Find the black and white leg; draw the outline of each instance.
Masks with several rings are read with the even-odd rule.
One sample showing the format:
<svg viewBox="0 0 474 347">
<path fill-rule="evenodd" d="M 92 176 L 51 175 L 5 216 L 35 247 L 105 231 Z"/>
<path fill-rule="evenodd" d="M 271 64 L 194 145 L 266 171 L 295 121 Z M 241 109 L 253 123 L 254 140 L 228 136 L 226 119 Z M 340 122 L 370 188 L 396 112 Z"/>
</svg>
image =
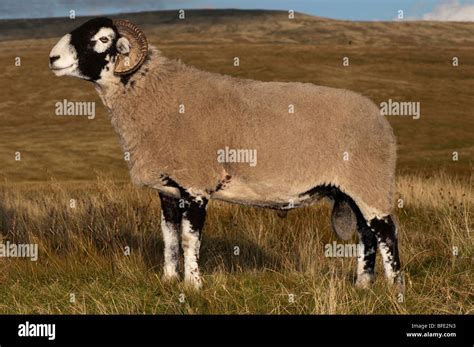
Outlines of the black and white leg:
<svg viewBox="0 0 474 347">
<path fill-rule="evenodd" d="M 357 229 L 359 237 L 359 252 L 357 260 L 357 272 L 356 287 L 365 289 L 370 287 L 374 280 L 374 274 L 376 257 L 377 241 L 375 234 L 369 227 L 363 217 L 357 217 Z"/>
<path fill-rule="evenodd" d="M 370 223 L 370 227 L 374 233 L 377 239 L 379 248 L 382 258 L 386 277 L 390 283 L 395 284 L 398 290 L 403 290 L 404 284 L 404 279 L 402 274 L 398 248 L 397 231 L 396 226 L 391 217 L 392 216 L 387 216 L 382 219 L 373 219 Z"/>
<path fill-rule="evenodd" d="M 201 196 L 185 195 L 184 197 L 184 207 L 182 215 L 181 228 L 181 243 L 184 255 L 184 279 L 186 283 L 197 289 L 198 289 L 202 286 L 202 282 L 199 270 L 198 263 L 202 232 L 206 215 L 206 209 L 208 201 L 206 197 Z"/>
<path fill-rule="evenodd" d="M 181 226 L 182 211 L 179 207 L 179 199 L 164 195 L 160 192 L 161 208 L 161 226 L 164 244 L 164 269 L 163 278 L 166 280 L 173 280 L 178 278 L 179 243 L 179 234 Z"/>
<path fill-rule="evenodd" d="M 380 251 L 384 267 L 385 274 L 389 282 L 396 285 L 397 290 L 404 291 L 404 282 L 399 255 L 398 247 L 397 232 L 396 226 L 391 217 L 387 216 L 381 219 L 375 218 L 370 221 L 366 220 L 356 205 L 352 204 L 353 211 L 355 212 L 357 219 L 357 228 L 359 236 L 360 253 L 358 254 L 356 286 L 360 288 L 369 288 L 374 279 L 374 275 L 377 245 Z"/>
</svg>

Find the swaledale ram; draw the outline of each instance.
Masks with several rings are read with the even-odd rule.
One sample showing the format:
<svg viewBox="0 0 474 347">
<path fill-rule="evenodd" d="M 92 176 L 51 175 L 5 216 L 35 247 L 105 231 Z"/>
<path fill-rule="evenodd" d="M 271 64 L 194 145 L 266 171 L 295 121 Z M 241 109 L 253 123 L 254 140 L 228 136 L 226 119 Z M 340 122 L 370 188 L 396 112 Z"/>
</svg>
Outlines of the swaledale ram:
<svg viewBox="0 0 474 347">
<path fill-rule="evenodd" d="M 366 288 L 373 282 L 377 245 L 380 251 L 387 279 L 398 287 L 404 287 L 397 241 L 397 230 L 391 214 L 395 187 L 396 142 L 391 127 L 374 103 L 357 93 L 305 83 L 263 82 L 236 78 L 198 70 L 179 61 L 168 59 L 148 43 L 144 33 L 129 21 L 95 18 L 62 37 L 49 55 L 50 67 L 57 76 L 73 76 L 92 82 L 107 109 L 124 151 L 130 153 L 129 170 L 133 184 L 149 187 L 159 192 L 162 210 L 161 224 L 164 241 L 164 279 L 177 279 L 180 238 L 184 256 L 184 280 L 198 289 L 202 284 L 198 263 L 202 231 L 209 199 L 216 199 L 233 203 L 270 208 L 282 211 L 311 204 L 324 197 L 333 199 L 332 226 L 339 236 L 346 239 L 357 229 L 362 252 L 358 257 L 356 286 Z"/>
</svg>

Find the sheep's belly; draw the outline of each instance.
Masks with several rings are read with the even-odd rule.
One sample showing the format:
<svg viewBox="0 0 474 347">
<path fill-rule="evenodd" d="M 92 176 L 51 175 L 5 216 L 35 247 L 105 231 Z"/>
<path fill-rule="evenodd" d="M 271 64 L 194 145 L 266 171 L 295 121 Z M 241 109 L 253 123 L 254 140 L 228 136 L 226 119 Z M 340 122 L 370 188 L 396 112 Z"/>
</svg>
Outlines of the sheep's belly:
<svg viewBox="0 0 474 347">
<path fill-rule="evenodd" d="M 223 189 L 218 191 L 211 195 L 211 199 L 219 200 L 234 203 L 257 206 L 281 209 L 290 209 L 301 206 L 308 205 L 322 198 L 322 196 L 304 194 L 304 190 L 293 192 L 280 187 L 279 188 L 271 187 L 265 187 L 261 186 L 257 188 L 247 185 L 241 182 L 233 181 Z"/>
</svg>

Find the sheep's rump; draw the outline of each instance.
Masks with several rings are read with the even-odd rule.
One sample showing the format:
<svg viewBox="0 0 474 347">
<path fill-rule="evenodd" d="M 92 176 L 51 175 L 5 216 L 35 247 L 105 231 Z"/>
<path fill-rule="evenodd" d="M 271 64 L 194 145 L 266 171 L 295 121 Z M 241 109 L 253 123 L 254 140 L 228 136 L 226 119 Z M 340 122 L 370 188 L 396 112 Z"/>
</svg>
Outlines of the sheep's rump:
<svg viewBox="0 0 474 347">
<path fill-rule="evenodd" d="M 234 78 L 200 71 L 186 66 L 182 66 L 161 82 L 165 87 L 160 92 L 161 97 L 154 106 L 141 102 L 133 106 L 135 116 L 148 113 L 151 108 L 159 109 L 150 123 L 158 124 L 160 130 L 153 140 L 155 145 L 147 147 L 148 158 L 142 155 L 143 167 L 147 169 L 150 177 L 155 173 L 164 171 L 180 184 L 194 189 L 212 191 L 224 177 L 230 176 L 230 181 L 210 197 L 229 201 L 251 203 L 261 206 L 290 203 L 305 199 L 304 193 L 318 186 L 335 186 L 353 199 L 367 220 L 388 215 L 392 209 L 396 152 L 395 138 L 388 122 L 380 113 L 375 104 L 368 99 L 354 92 L 302 83 L 261 82 Z M 257 158 L 255 167 L 246 162 L 218 162 L 218 152 L 227 149 L 256 150 Z M 185 114 L 179 114 L 179 104 L 185 105 Z M 170 135 L 173 140 L 172 147 L 169 143 Z"/>
</svg>

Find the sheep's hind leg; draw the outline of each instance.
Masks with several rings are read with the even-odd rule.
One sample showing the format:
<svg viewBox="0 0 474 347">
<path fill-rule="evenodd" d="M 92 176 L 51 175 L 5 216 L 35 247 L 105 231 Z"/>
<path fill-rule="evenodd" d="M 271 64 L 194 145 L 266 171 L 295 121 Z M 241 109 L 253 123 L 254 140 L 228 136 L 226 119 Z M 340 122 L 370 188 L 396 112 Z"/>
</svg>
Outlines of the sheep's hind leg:
<svg viewBox="0 0 474 347">
<path fill-rule="evenodd" d="M 382 219 L 373 219 L 370 223 L 370 227 L 374 233 L 377 239 L 379 248 L 382 258 L 386 277 L 390 283 L 395 285 L 398 292 L 404 292 L 404 279 L 400 264 L 396 226 L 391 217 L 392 216 L 387 216 Z"/>
<path fill-rule="evenodd" d="M 192 196 L 190 195 L 184 198 L 186 201 L 183 213 L 181 226 L 182 228 L 181 238 L 184 257 L 184 264 L 185 270 L 184 277 L 185 283 L 197 289 L 198 289 L 203 285 L 199 271 L 198 263 L 202 232 L 206 216 L 207 198 L 200 196 Z"/>
<path fill-rule="evenodd" d="M 334 218 L 346 218 L 351 219 L 350 211 L 348 211 L 346 207 L 350 207 L 355 216 L 359 242 L 359 245 L 357 259 L 357 274 L 355 286 L 358 288 L 366 289 L 370 287 L 374 280 L 374 274 L 376 257 L 377 241 L 375 233 L 370 228 L 366 220 L 357 205 L 352 198 L 339 191 L 331 194 L 335 200 L 335 204 L 334 208 L 338 208 L 340 211 L 333 211 L 332 217 L 333 221 L 333 228 L 337 222 L 338 222 L 337 226 L 342 227 L 341 231 L 344 231 L 344 235 L 350 235 L 350 231 L 352 228 L 352 222 L 344 225 L 339 222 L 334 220 Z M 337 216 L 342 212 L 343 216 Z M 348 206 L 341 204 L 341 202 L 347 205 Z"/>
<path fill-rule="evenodd" d="M 181 224 L 182 212 L 178 205 L 179 201 L 178 199 L 164 195 L 160 193 L 161 207 L 161 226 L 164 244 L 164 268 L 163 279 L 168 281 L 177 279 L 178 275 L 177 268 L 178 270 L 179 248 L 179 239 L 178 235 L 180 230 Z"/>
<path fill-rule="evenodd" d="M 359 252 L 357 260 L 357 272 L 356 287 L 366 289 L 370 287 L 374 280 L 374 273 L 376 257 L 377 240 L 375 234 L 369 227 L 365 219 L 357 208 L 356 217 L 357 215 L 357 229 L 359 237 Z"/>
</svg>

